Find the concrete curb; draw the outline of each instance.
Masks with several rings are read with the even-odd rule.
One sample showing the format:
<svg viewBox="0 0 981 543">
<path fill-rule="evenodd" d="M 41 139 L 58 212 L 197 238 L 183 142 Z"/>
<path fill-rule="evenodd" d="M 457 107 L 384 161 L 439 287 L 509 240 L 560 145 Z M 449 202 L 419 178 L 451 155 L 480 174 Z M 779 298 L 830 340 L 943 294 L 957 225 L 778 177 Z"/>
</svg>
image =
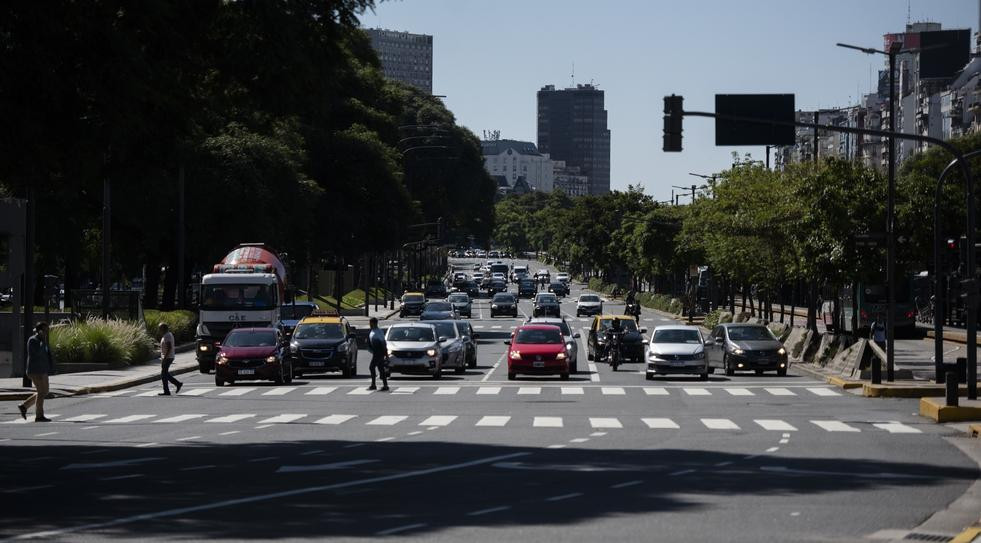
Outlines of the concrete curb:
<svg viewBox="0 0 981 543">
<path fill-rule="evenodd" d="M 977 537 L 981 536 L 981 524 L 978 524 L 963 531 L 952 539 L 951 538 L 950 543 L 970 543 L 976 540 Z"/>
<path fill-rule="evenodd" d="M 949 406 L 945 405 L 945 400 L 937 398 L 929 398 L 925 397 L 920 399 L 919 408 L 920 415 L 931 419 L 939 423 L 953 422 L 976 421 L 981 420 L 981 405 L 959 406 Z"/>
<path fill-rule="evenodd" d="M 945 396 L 945 386 L 933 384 L 915 385 L 890 385 L 882 384 L 876 385 L 868 383 L 863 383 L 863 394 L 867 397 L 913 398 L 933 398 Z M 966 395 L 967 391 L 966 384 L 959 386 L 959 394 Z M 981 420 L 980 416 L 977 420 Z"/>
</svg>

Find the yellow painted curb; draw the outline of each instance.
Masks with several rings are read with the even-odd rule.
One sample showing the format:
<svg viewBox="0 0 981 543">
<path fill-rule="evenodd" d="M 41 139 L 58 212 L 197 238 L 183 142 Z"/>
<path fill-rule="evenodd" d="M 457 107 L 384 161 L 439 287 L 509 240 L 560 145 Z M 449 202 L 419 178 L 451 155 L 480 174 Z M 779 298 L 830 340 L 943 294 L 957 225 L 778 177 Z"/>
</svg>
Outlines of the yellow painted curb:
<svg viewBox="0 0 981 543">
<path fill-rule="evenodd" d="M 981 424 L 970 424 L 969 427 L 969 434 L 973 437 L 981 437 Z"/>
<path fill-rule="evenodd" d="M 951 538 L 950 543 L 970 543 L 975 540 L 979 536 L 981 536 L 981 526 L 975 525 L 963 531 L 952 539 Z"/>
<path fill-rule="evenodd" d="M 861 388 L 864 384 L 860 381 L 857 381 L 841 377 L 836 376 L 828 377 L 828 383 L 839 387 L 845 389 Z"/>
<path fill-rule="evenodd" d="M 981 407 L 969 406 L 945 406 L 945 399 L 924 397 L 920 399 L 919 409 L 920 415 L 931 419 L 939 423 L 972 421 L 981 420 Z"/>
</svg>

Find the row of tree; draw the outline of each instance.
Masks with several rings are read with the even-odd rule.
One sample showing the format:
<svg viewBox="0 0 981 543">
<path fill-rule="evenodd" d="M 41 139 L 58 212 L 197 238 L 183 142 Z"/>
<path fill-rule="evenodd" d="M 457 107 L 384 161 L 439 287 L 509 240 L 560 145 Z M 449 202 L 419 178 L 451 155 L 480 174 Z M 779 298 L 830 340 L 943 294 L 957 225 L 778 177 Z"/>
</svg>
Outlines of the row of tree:
<svg viewBox="0 0 981 543">
<path fill-rule="evenodd" d="M 601 275 L 605 281 L 667 293 L 683 293 L 691 266 L 709 265 L 721 287 L 722 298 L 731 304 L 741 292 L 745 300 L 752 293 L 765 302 L 804 301 L 813 311 L 820 289 L 833 293 L 860 282 L 884 282 L 885 249 L 868 248 L 857 242 L 859 235 L 884 233 L 887 182 L 881 173 L 860 164 L 831 158 L 817 163 L 794 164 L 778 172 L 748 158 L 739 160 L 709 184 L 709 193 L 687 206 L 665 206 L 644 195 L 640 187 L 630 187 L 627 191 L 571 199 L 560 193 L 514 196 L 497 203 L 496 242 L 513 250 L 539 250 L 583 276 Z M 938 176 L 953 157 L 936 147 L 905 161 L 897 179 L 896 231 L 901 240 L 898 246 L 898 269 L 902 275 L 933 268 L 933 202 Z M 959 171 L 953 173 L 941 194 L 941 229 L 945 236 L 957 237 L 965 231 L 965 192 Z M 981 149 L 981 133 L 954 141 L 963 152 Z M 981 171 L 981 162 L 973 161 L 974 172 Z"/>
<path fill-rule="evenodd" d="M 157 307 L 159 270 L 165 268 L 163 305 L 174 300 L 179 175 L 186 177 L 186 272 L 205 271 L 236 243 L 262 240 L 289 254 L 299 267 L 324 260 L 341 262 L 366 252 L 389 251 L 421 235 L 410 225 L 442 219 L 447 230 L 486 239 L 492 233 L 495 184 L 484 169 L 478 140 L 434 97 L 383 78 L 377 56 L 357 19 L 375 0 L 327 0 L 241 1 L 102 0 L 90 2 L 61 1 L 13 2 L 0 6 L 0 113 L 5 123 L 0 142 L 0 196 L 24 197 L 32 187 L 37 201 L 37 272 L 63 275 L 68 289 L 98 281 L 104 179 L 111 183 L 113 282 L 147 274 L 145 306 Z"/>
</svg>

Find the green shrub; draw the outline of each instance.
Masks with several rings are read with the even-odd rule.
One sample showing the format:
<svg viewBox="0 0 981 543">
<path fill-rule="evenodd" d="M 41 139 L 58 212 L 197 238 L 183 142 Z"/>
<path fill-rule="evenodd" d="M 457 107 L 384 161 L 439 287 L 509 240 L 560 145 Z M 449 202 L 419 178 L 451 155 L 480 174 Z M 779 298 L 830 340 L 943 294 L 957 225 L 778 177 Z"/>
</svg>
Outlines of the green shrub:
<svg viewBox="0 0 981 543">
<path fill-rule="evenodd" d="M 73 321 L 66 325 L 52 327 L 50 342 L 54 358 L 57 363 L 90 363 L 131 364 L 145 362 L 154 356 L 155 341 L 140 324 L 115 319 L 103 320 L 94 318 L 84 321 Z"/>
<path fill-rule="evenodd" d="M 188 342 L 193 340 L 195 336 L 197 323 L 197 315 L 195 312 L 186 310 L 178 310 L 165 312 L 156 310 L 144 310 L 144 321 L 146 326 L 146 330 L 150 337 L 159 338 L 158 325 L 162 322 L 166 323 L 174 337 L 177 344 Z"/>
<path fill-rule="evenodd" d="M 703 325 L 705 328 L 712 329 L 720 323 L 720 320 L 724 311 L 721 309 L 715 309 L 707 314 L 704 319 Z"/>
<path fill-rule="evenodd" d="M 588 286 L 589 289 L 596 292 L 603 292 L 603 284 L 602 280 L 598 277 L 593 277 L 589 279 Z"/>
</svg>

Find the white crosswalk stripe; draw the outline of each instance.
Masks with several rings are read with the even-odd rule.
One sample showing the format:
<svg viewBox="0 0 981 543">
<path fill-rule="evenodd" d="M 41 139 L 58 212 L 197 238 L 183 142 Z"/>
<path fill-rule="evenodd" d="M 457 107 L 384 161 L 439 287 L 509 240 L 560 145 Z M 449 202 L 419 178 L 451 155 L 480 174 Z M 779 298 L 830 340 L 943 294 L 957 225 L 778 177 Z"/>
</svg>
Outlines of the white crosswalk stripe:
<svg viewBox="0 0 981 543">
<path fill-rule="evenodd" d="M 372 420 L 367 423 L 368 425 L 372 425 L 391 426 L 399 423 L 407 419 L 407 416 L 380 416 Z"/>
<path fill-rule="evenodd" d="M 533 422 L 533 427 L 550 427 L 559 428 L 563 427 L 563 421 L 562 417 L 552 417 L 540 416 L 542 417 L 535 416 Z"/>
<path fill-rule="evenodd" d="M 810 422 L 829 432 L 860 432 L 861 430 L 840 421 L 812 420 Z"/>
<path fill-rule="evenodd" d="M 252 387 L 236 387 L 218 395 L 221 396 L 241 396 L 256 390 L 256 388 Z"/>
<path fill-rule="evenodd" d="M 356 415 L 334 414 L 317 420 L 315 423 L 317 424 L 334 425 L 338 425 L 348 421 L 349 420 L 356 418 Z"/>
<path fill-rule="evenodd" d="M 710 396 L 711 392 L 704 388 L 690 387 L 683 388 L 684 392 L 690 396 Z"/>
<path fill-rule="evenodd" d="M 184 391 L 179 394 L 182 396 L 200 396 L 212 391 L 216 389 L 213 388 L 196 388 Z"/>
<path fill-rule="evenodd" d="M 274 424 L 287 423 L 302 419 L 306 417 L 306 414 L 282 414 L 276 416 L 265 419 L 258 422 L 258 424 Z"/>
<path fill-rule="evenodd" d="M 765 390 L 772 395 L 777 396 L 796 396 L 796 394 L 790 390 L 786 388 L 778 387 L 768 387 L 763 390 Z"/>
<path fill-rule="evenodd" d="M 731 395 L 734 396 L 752 396 L 755 394 L 749 390 L 745 388 L 728 388 L 728 387 L 724 389 Z"/>
<path fill-rule="evenodd" d="M 872 423 L 873 426 L 891 433 L 917 434 L 922 433 L 922 431 L 914 427 L 909 426 L 896 421 L 892 421 L 887 423 Z"/>
<path fill-rule="evenodd" d="M 455 395 L 460 391 L 460 387 L 439 387 L 435 390 L 434 395 Z"/>
<path fill-rule="evenodd" d="M 204 422 L 213 423 L 232 423 L 237 422 L 251 418 L 255 417 L 255 414 L 232 414 L 207 420 Z"/>
<path fill-rule="evenodd" d="M 367 395 L 372 393 L 373 391 L 369 390 L 368 387 L 363 386 L 357 387 L 353 389 L 346 394 L 350 395 Z"/>
<path fill-rule="evenodd" d="M 840 394 L 828 388 L 820 388 L 814 387 L 816 388 L 807 388 L 807 390 L 814 394 L 818 396 L 822 396 L 826 397 L 831 396 L 839 396 Z"/>
<path fill-rule="evenodd" d="M 681 427 L 669 418 L 643 418 L 642 420 L 649 428 L 654 429 L 677 429 Z"/>
<path fill-rule="evenodd" d="M 616 418 L 589 418 L 590 424 L 592 428 L 601 429 L 612 429 L 623 428 L 622 423 Z"/>
<path fill-rule="evenodd" d="M 601 387 L 601 391 L 603 395 L 625 395 L 625 390 L 621 387 Z"/>
<path fill-rule="evenodd" d="M 435 415 L 431 416 L 419 423 L 419 426 L 446 426 L 448 425 L 458 418 L 457 416 Z"/>
<path fill-rule="evenodd" d="M 155 423 L 176 423 L 203 418 L 208 415 L 202 414 L 184 414 L 161 419 L 153 421 Z"/>
<path fill-rule="evenodd" d="M 33 421 L 30 419 L 17 418 L 12 420 L 6 421 L 3 423 L 8 424 L 25 424 Z M 46 414 L 45 416 L 50 419 L 56 418 L 61 416 L 57 414 Z"/>
<path fill-rule="evenodd" d="M 63 422 L 87 422 L 95 420 L 106 417 L 108 415 L 100 414 L 84 414 L 64 419 Z"/>
<path fill-rule="evenodd" d="M 154 417 L 157 415 L 149 414 L 135 414 L 109 420 L 104 422 L 108 424 L 115 423 L 125 423 L 136 422 L 149 419 Z"/>
<path fill-rule="evenodd" d="M 741 428 L 731 420 L 727 419 L 704 418 L 700 420 L 707 428 L 715 430 L 738 430 Z"/>
<path fill-rule="evenodd" d="M 797 431 L 797 428 L 781 420 L 769 419 L 759 419 L 753 421 L 765 430 L 772 431 L 780 431 L 784 432 L 789 431 Z"/>
<path fill-rule="evenodd" d="M 153 388 L 155 389 L 145 391 L 137 394 L 133 397 L 146 397 L 155 396 L 159 395 L 162 391 L 159 389 Z"/>
<path fill-rule="evenodd" d="M 124 395 L 132 392 L 132 389 L 122 389 L 118 390 L 99 393 L 92 395 L 95 397 L 114 397 Z"/>
<path fill-rule="evenodd" d="M 262 395 L 267 396 L 265 395 L 272 396 L 278 396 L 287 394 L 292 391 L 296 390 L 296 387 L 277 387 L 263 393 Z"/>
<path fill-rule="evenodd" d="M 482 387 L 484 386 L 478 388 L 476 394 L 481 395 L 495 395 L 500 393 L 502 387 Z"/>
<path fill-rule="evenodd" d="M 659 396 L 665 396 L 670 395 L 666 388 L 660 387 L 644 387 L 643 390 L 646 395 Z"/>
<path fill-rule="evenodd" d="M 541 387 L 519 387 L 517 394 L 522 395 L 536 395 L 541 394 Z"/>
<path fill-rule="evenodd" d="M 335 391 L 338 387 L 328 386 L 320 386 L 314 388 L 307 392 L 306 391 L 306 395 L 326 395 L 331 393 Z"/>
<path fill-rule="evenodd" d="M 393 390 L 393 394 L 405 395 L 409 395 L 413 394 L 418 391 L 421 387 L 398 387 Z"/>
<path fill-rule="evenodd" d="M 474 426 L 487 427 L 503 427 L 510 421 L 511 417 L 509 416 L 483 416 Z"/>
<path fill-rule="evenodd" d="M 561 387 L 561 395 L 583 395 L 585 390 L 581 387 Z"/>
</svg>

